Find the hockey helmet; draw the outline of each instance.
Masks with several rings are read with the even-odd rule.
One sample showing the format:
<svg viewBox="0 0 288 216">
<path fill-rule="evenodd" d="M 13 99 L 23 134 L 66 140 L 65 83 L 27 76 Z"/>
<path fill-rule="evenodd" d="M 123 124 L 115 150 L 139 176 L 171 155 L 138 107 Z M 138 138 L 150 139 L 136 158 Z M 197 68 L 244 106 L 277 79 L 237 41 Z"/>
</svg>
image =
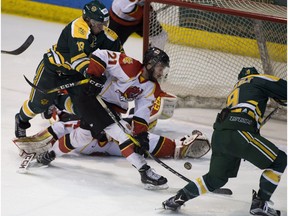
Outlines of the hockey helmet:
<svg viewBox="0 0 288 216">
<path fill-rule="evenodd" d="M 101 2 L 97 0 L 94 0 L 86 4 L 85 5 L 83 9 L 83 18 L 86 19 L 92 19 L 99 22 L 108 22 L 109 20 L 109 14 L 107 9 Z"/>
<path fill-rule="evenodd" d="M 238 80 L 244 77 L 254 74 L 259 74 L 259 73 L 256 69 L 255 67 L 243 67 L 238 76 Z"/>
<path fill-rule="evenodd" d="M 143 63 L 146 68 L 148 71 L 153 70 L 157 63 L 160 62 L 163 66 L 167 67 L 171 66 L 168 64 L 170 63 L 169 56 L 162 50 L 156 47 L 151 47 L 145 52 L 144 57 Z"/>
</svg>

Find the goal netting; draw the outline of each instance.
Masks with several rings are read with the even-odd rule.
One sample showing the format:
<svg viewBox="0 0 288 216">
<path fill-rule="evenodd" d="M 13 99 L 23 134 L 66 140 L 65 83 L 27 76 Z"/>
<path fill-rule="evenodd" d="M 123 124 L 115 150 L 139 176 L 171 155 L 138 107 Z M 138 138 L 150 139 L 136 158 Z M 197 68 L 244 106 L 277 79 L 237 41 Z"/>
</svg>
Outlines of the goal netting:
<svg viewBox="0 0 288 216">
<path fill-rule="evenodd" d="M 236 0 L 146 0 L 144 16 L 144 49 L 147 49 L 149 43 L 153 44 L 155 39 L 162 42 L 161 47 L 169 54 L 171 63 L 169 74 L 161 85 L 164 90 L 177 95 L 179 99 L 177 104 L 181 107 L 196 107 L 221 108 L 225 106 L 225 98 L 237 80 L 237 76 L 242 68 L 254 66 L 260 73 L 271 74 L 287 80 L 287 8 L 285 7 L 261 2 Z M 162 28 L 157 25 L 158 20 Z"/>
</svg>

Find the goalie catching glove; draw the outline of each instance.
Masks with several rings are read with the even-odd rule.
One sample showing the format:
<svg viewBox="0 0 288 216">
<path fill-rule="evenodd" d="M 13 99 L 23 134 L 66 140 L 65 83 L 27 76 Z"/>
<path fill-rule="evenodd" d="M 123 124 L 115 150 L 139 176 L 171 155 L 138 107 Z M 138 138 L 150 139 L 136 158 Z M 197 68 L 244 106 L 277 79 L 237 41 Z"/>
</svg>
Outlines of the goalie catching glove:
<svg viewBox="0 0 288 216">
<path fill-rule="evenodd" d="M 187 157 L 190 158 L 200 158 L 207 154 L 211 148 L 211 146 L 209 140 L 201 132 L 197 130 L 193 130 L 191 135 L 187 135 L 185 136 L 179 140 L 175 140 L 176 146 L 175 148 L 174 159 L 179 159 Z"/>
</svg>

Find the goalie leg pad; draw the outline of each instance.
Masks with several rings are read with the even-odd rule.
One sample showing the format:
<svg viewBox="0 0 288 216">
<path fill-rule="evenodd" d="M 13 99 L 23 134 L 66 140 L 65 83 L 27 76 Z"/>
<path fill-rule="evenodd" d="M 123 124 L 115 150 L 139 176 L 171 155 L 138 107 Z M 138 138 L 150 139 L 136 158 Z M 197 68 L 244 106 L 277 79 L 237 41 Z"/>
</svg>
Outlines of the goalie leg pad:
<svg viewBox="0 0 288 216">
<path fill-rule="evenodd" d="M 13 140 L 13 141 L 18 148 L 19 148 L 20 152 L 19 151 L 19 156 L 24 158 L 28 154 L 36 153 L 36 156 L 46 151 L 52 147 L 52 145 L 55 141 L 53 138 L 53 137 L 46 129 L 40 132 L 35 135 L 28 137 L 17 138 Z"/>
</svg>

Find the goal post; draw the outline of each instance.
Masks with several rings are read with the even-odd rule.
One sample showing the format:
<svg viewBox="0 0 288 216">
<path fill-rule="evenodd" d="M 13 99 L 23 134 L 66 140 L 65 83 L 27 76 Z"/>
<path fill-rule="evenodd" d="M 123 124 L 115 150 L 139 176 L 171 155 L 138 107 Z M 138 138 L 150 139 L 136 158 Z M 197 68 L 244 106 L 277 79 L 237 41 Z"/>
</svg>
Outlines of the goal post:
<svg viewBox="0 0 288 216">
<path fill-rule="evenodd" d="M 274 75 L 287 80 L 287 7 L 246 0 L 145 0 L 144 13 L 144 24 L 143 47 L 145 52 L 153 38 L 163 32 L 168 36 L 158 40 L 164 40 L 164 47 L 158 47 L 165 50 L 170 58 L 170 68 L 168 76 L 161 83 L 162 89 L 178 96 L 178 106 L 183 107 L 223 108 L 225 104 L 225 99 L 232 87 L 236 83 L 238 74 L 242 68 L 254 66 L 261 73 Z M 155 25 L 155 17 L 162 27 Z"/>
</svg>

